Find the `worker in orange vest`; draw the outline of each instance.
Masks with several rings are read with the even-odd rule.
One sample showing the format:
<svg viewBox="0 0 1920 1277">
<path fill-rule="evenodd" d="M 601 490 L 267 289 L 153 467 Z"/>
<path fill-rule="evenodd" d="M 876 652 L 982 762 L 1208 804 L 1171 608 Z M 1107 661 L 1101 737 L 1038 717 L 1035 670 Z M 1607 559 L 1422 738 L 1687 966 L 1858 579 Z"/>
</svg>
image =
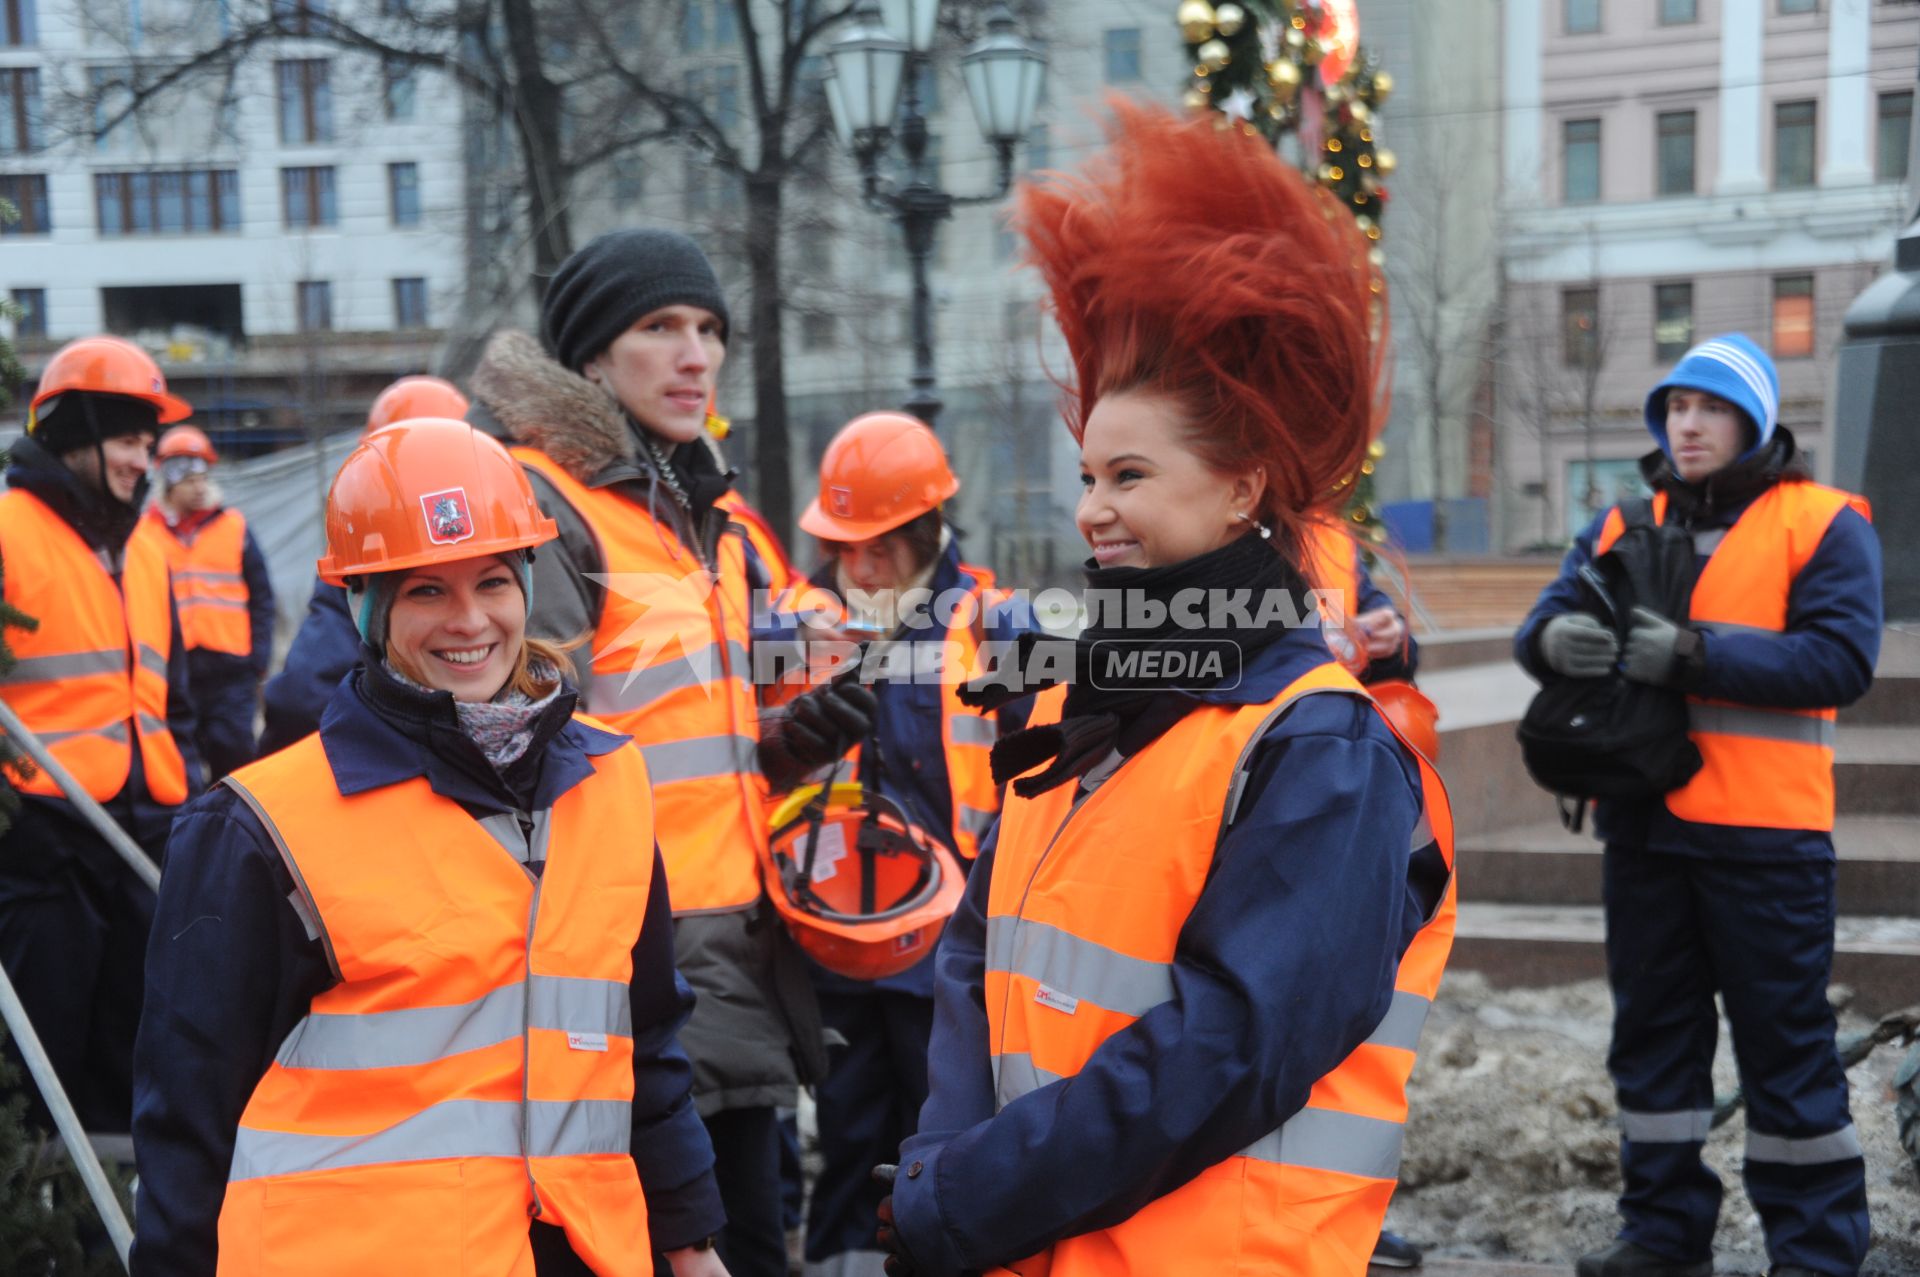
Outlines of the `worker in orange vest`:
<svg viewBox="0 0 1920 1277">
<path fill-rule="evenodd" d="M 1780 415 L 1780 379 L 1770 357 L 1745 335 L 1725 334 L 1696 345 L 1648 395 L 1644 420 L 1658 447 L 1641 460 L 1654 522 L 1676 523 L 1692 535 L 1697 570 L 1686 617 L 1663 617 L 1646 608 L 1603 620 L 1601 599 L 1581 578 L 1625 530 L 1620 506 L 1601 512 L 1581 535 L 1514 640 L 1517 660 L 1541 681 L 1610 676 L 1683 691 L 1702 767 L 1685 785 L 1653 801 L 1598 803 L 1594 823 L 1605 844 L 1608 973 L 1616 1008 L 1608 1064 L 1619 1096 L 1623 1182 L 1619 1241 L 1578 1260 L 1580 1277 L 1707 1277 L 1723 1187 L 1700 1157 L 1715 1109 L 1712 1063 L 1723 1004 L 1748 1101 L 1743 1183 L 1764 1227 L 1773 1277 L 1847 1276 L 1859 1270 L 1870 1241 L 1862 1146 L 1850 1117 L 1847 1077 L 1835 1049 L 1835 1016 L 1827 998 L 1835 930 L 1834 745 L 1837 712 L 1870 688 L 1883 629 L 1880 549 L 1864 499 L 1815 483 Z"/>
<path fill-rule="evenodd" d="M 1322 1277 L 1363 1273 L 1392 1192 L 1417 1040 L 1450 947 L 1454 919 L 1451 822 L 1438 774 L 1398 739 L 1357 680 L 1330 656 L 1310 597 L 1300 538 L 1368 442 L 1374 366 L 1365 244 L 1351 221 L 1255 137 L 1149 107 L 1117 104 L 1110 148 L 1074 183 L 1027 188 L 1019 219 L 1052 298 L 1081 390 L 1067 408 L 1082 460 L 1077 526 L 1090 545 L 1086 628 L 1066 652 L 1041 644 L 1019 677 L 993 670 L 969 686 L 968 698 L 989 707 L 1044 675 L 1031 726 L 993 746 L 993 775 L 1011 782 L 1000 820 L 937 953 L 931 1096 L 901 1155 L 880 1230 L 895 1274 L 1139 1277 L 1237 1272 Z"/>
<path fill-rule="evenodd" d="M 265 561 L 241 510 L 223 505 L 213 472 L 220 459 L 206 433 L 191 425 L 178 425 L 163 434 L 154 454 L 162 482 L 156 500 L 148 507 L 135 536 L 152 537 L 170 563 L 199 725 L 198 745 L 213 781 L 254 757 L 255 719 L 261 686 L 273 652 L 274 597 Z"/>
<path fill-rule="evenodd" d="M 142 1189 L 132 1270 L 137 1274 L 345 1273 L 400 1277 L 446 1266 L 493 1274 L 727 1277 L 710 1241 L 722 1220 L 709 1143 L 689 1102 L 691 1071 L 674 1038 L 693 1001 L 673 967 L 671 915 L 644 758 L 624 736 L 578 714 L 565 650 L 526 635 L 530 556 L 556 533 L 507 451 L 462 421 L 406 420 L 365 440 L 343 465 L 329 493 L 324 578 L 345 586 L 363 643 L 361 664 L 337 690 L 318 732 L 233 774 L 179 818 L 169 848 L 139 1047 L 135 1142 Z"/>
<path fill-rule="evenodd" d="M 359 641 L 341 588 L 316 577 L 306 613 L 287 650 L 280 671 L 266 682 L 263 697 L 263 720 L 258 753 L 272 753 L 318 728 L 320 715 L 341 680 L 359 660 Z M 409 375 L 391 384 L 372 402 L 362 436 L 400 421 L 425 417 L 463 419 L 469 410 L 468 400 L 453 384 L 435 376 Z"/>
<path fill-rule="evenodd" d="M 31 403 L 27 435 L 12 445 L 6 492 L 0 495 L 0 566 L 6 602 L 37 621 L 37 628 L 7 631 L 17 662 L 0 677 L 0 695 L 70 774 L 158 862 L 176 810 L 201 783 L 184 643 L 162 552 L 134 533 L 147 488 L 150 451 L 161 427 L 191 413 L 144 350 L 117 337 L 95 336 L 69 343 L 48 359 Z M 10 779 L 23 800 L 0 844 L 0 956 L 84 1125 L 94 1132 L 129 1130 L 132 1058 L 152 894 L 42 770 Z M 52 1129 L 36 1100 L 35 1123 Z"/>
<path fill-rule="evenodd" d="M 715 383 L 727 353 L 730 314 L 709 260 L 690 237 L 648 229 L 610 232 L 582 247 L 557 269 L 542 300 L 542 344 L 519 332 L 495 335 L 471 381 L 477 421 L 483 411 L 528 470 L 543 509 L 559 524 L 559 541 L 535 565 L 532 633 L 563 640 L 589 634 L 590 660 L 581 662 L 582 700 L 588 710 L 633 737 L 647 757 L 676 921 L 676 956 L 700 1000 L 682 1039 L 695 1066 L 695 1100 L 713 1139 L 727 1221 L 721 1255 L 737 1277 L 786 1277 L 776 1109 L 797 1103 L 797 1085 L 825 1072 L 818 1011 L 798 955 L 770 915 L 761 877 L 769 789 L 787 789 L 868 731 L 874 698 L 859 686 L 817 688 L 761 720 L 752 665 L 753 589 L 747 546 L 718 502 L 732 482 L 704 441 Z"/>
</svg>

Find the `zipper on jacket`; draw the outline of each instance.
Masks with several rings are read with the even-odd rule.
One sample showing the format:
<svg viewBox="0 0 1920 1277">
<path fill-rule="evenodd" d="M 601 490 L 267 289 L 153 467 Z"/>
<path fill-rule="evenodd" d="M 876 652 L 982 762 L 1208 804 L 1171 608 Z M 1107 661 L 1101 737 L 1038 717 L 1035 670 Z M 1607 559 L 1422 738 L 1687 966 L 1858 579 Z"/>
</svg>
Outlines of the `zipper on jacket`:
<svg viewBox="0 0 1920 1277">
<path fill-rule="evenodd" d="M 542 1217 L 537 1183 L 531 1165 L 531 1108 L 530 1091 L 531 1055 L 531 995 L 533 975 L 531 960 L 538 911 L 544 877 L 535 879 L 527 927 L 523 962 L 522 1101 L 522 1145 L 523 1163 L 531 1194 L 528 1210 L 529 1219 L 538 1219 Z"/>
</svg>

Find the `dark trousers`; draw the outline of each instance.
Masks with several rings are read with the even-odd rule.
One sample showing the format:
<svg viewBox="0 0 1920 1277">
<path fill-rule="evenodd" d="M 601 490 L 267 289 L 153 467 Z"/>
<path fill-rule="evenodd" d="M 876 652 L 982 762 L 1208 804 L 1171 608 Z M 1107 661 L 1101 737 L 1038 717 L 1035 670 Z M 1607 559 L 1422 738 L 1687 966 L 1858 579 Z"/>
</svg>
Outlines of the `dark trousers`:
<svg viewBox="0 0 1920 1277">
<path fill-rule="evenodd" d="M 780 1174 L 780 1139 L 775 1108 L 767 1106 L 724 1110 L 703 1119 L 715 1152 L 714 1171 L 728 1223 L 720 1235 L 718 1251 L 731 1277 L 787 1277 L 787 1257 L 782 1215 L 782 1190 Z"/>
<path fill-rule="evenodd" d="M 1747 1149 L 1742 1178 L 1763 1224 L 1771 1261 L 1851 1277 L 1864 1259 L 1869 1239 L 1863 1160 L 1850 1117 L 1846 1078 L 1835 1051 L 1835 1018 L 1826 997 L 1833 952 L 1836 865 L 1830 861 L 1753 862 L 1703 859 L 1609 845 L 1604 856 L 1608 970 L 1616 1008 L 1608 1063 L 1621 1107 L 1624 1239 L 1680 1262 L 1709 1257 L 1722 1194 L 1719 1178 L 1700 1161 L 1714 1100 L 1710 1070 L 1717 1042 L 1716 991 L 1724 1002 L 1746 1106 Z"/>
<path fill-rule="evenodd" d="M 914 994 L 878 990 L 855 994 L 821 992 L 820 1001 L 825 1025 L 845 1039 L 845 1047 L 835 1049 L 827 1078 L 817 1089 L 819 1142 L 823 1163 L 810 1206 L 805 1256 L 810 1267 L 851 1253 L 869 1252 L 878 1257 L 876 1210 L 885 1191 L 870 1178 L 875 1165 L 897 1162 L 901 1143 L 916 1131 L 919 1112 L 928 1095 L 927 1056 L 933 1013 L 933 1000 Z"/>
<path fill-rule="evenodd" d="M 82 1124 L 91 1133 L 125 1133 L 130 1131 L 133 1047 L 143 998 L 145 953 L 155 898 L 77 816 L 64 817 L 60 807 L 25 801 L 12 829 L 0 841 L 0 958 Z M 30 1095 L 29 1122 L 51 1132 L 52 1120 L 11 1039 L 7 1051 Z"/>
</svg>

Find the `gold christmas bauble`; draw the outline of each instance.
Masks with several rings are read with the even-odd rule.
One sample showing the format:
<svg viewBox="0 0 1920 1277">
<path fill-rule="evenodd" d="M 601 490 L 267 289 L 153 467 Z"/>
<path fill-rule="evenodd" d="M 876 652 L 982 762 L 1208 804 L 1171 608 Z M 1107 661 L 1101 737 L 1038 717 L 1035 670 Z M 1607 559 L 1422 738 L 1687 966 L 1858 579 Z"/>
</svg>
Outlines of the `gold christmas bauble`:
<svg viewBox="0 0 1920 1277">
<path fill-rule="evenodd" d="M 1394 89 L 1394 81 L 1390 72 L 1384 69 L 1374 72 L 1372 77 L 1371 94 L 1373 100 L 1376 105 L 1386 102 Z"/>
<path fill-rule="evenodd" d="M 1201 87 L 1195 87 L 1189 89 L 1185 95 L 1184 101 L 1186 106 L 1193 109 L 1205 109 L 1210 105 L 1211 99 L 1206 89 Z"/>
<path fill-rule="evenodd" d="M 1325 144 L 1326 151 L 1337 154 L 1342 152 L 1344 143 L 1337 137 L 1333 137 L 1328 139 Z M 1365 163 L 1365 157 L 1362 157 L 1362 162 Z"/>
<path fill-rule="evenodd" d="M 1176 19 L 1188 44 L 1199 44 L 1208 40 L 1214 35 L 1217 19 L 1216 11 L 1209 0 L 1183 0 L 1177 11 Z"/>
<path fill-rule="evenodd" d="M 1246 11 L 1238 4 L 1229 3 L 1220 5 L 1215 12 L 1215 26 L 1221 36 L 1230 38 L 1238 33 L 1246 22 Z"/>
<path fill-rule="evenodd" d="M 1291 60 L 1283 58 L 1269 62 L 1266 69 L 1269 81 L 1276 95 L 1283 101 L 1291 99 L 1298 90 L 1302 82 L 1302 74 L 1298 66 Z"/>
<path fill-rule="evenodd" d="M 1386 264 L 1386 256 L 1383 249 L 1375 247 L 1369 250 L 1369 262 L 1375 269 L 1383 269 Z"/>
<path fill-rule="evenodd" d="M 1376 525 L 1368 528 L 1366 533 L 1368 540 L 1376 544 L 1384 544 L 1387 540 L 1387 531 L 1384 527 Z"/>
<path fill-rule="evenodd" d="M 1303 52 L 1307 45 L 1307 38 L 1303 32 L 1297 28 L 1292 28 L 1286 33 L 1285 40 L 1288 48 L 1296 54 Z"/>
<path fill-rule="evenodd" d="M 1363 124 L 1371 121 L 1371 110 L 1364 102 L 1354 101 L 1348 108 L 1351 116 L 1356 121 Z"/>
<path fill-rule="evenodd" d="M 1392 151 L 1382 148 L 1376 150 L 1374 160 L 1374 168 L 1381 176 L 1389 176 L 1394 172 L 1397 165 L 1397 159 Z"/>
<path fill-rule="evenodd" d="M 1200 46 L 1197 53 L 1202 64 L 1216 71 L 1225 67 L 1230 60 L 1231 55 L 1227 44 L 1221 39 L 1210 39 Z"/>
<path fill-rule="evenodd" d="M 1371 459 L 1377 461 L 1381 459 L 1386 455 L 1387 449 L 1385 444 L 1377 440 L 1370 443 L 1367 448 L 1367 456 Z"/>
<path fill-rule="evenodd" d="M 1367 461 L 1362 464 L 1360 471 L 1361 475 L 1369 476 L 1375 473 L 1375 464 L 1371 461 Z"/>
</svg>

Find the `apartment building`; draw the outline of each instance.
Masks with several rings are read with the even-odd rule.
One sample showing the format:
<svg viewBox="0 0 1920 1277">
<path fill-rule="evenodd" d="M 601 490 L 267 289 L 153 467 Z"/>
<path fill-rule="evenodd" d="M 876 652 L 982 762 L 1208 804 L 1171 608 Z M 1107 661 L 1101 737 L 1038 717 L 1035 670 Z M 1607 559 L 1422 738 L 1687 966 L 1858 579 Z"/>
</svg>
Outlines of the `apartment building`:
<svg viewBox="0 0 1920 1277">
<path fill-rule="evenodd" d="M 1507 547 L 1564 542 L 1597 511 L 1640 489 L 1634 459 L 1649 447 L 1640 419 L 1645 391 L 1694 341 L 1727 330 L 1745 331 L 1774 355 L 1782 380 L 1782 421 L 1819 463 L 1833 354 L 1846 306 L 1888 264 L 1893 238 L 1905 224 L 1916 68 L 1920 61 L 1920 6 L 1900 0 L 1506 0 L 1503 31 L 1504 345 L 1495 395 Z"/>
</svg>

